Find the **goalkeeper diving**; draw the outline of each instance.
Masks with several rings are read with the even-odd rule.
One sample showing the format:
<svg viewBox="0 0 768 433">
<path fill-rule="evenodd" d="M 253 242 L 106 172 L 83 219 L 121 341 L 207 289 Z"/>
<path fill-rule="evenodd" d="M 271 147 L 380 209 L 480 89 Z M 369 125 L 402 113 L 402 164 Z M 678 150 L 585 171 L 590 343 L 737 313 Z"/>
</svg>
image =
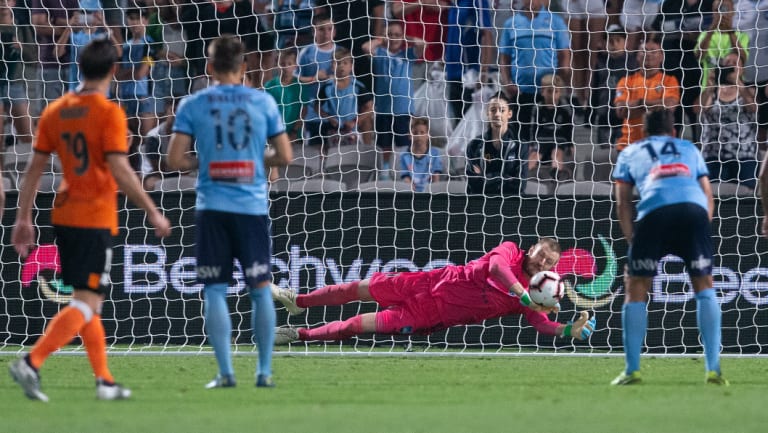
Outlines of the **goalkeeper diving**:
<svg viewBox="0 0 768 433">
<path fill-rule="evenodd" d="M 504 242 L 481 257 L 464 265 L 453 265 L 429 271 L 394 273 L 375 272 L 370 279 L 328 286 L 300 295 L 292 290 L 272 285 L 272 297 L 283 304 L 290 314 L 301 314 L 307 307 L 339 305 L 355 301 L 376 301 L 382 309 L 378 312 L 361 314 L 343 321 L 336 321 L 314 328 L 279 327 L 276 331 L 275 344 L 287 344 L 294 341 L 330 341 L 343 340 L 364 333 L 401 334 L 428 334 L 454 326 L 479 323 L 485 320 L 513 314 L 524 315 L 528 323 L 542 334 L 586 340 L 596 328 L 596 318 L 583 311 L 574 322 L 562 323 L 551 321 L 547 315 L 558 310 L 558 306 L 549 308 L 532 302 L 527 290 L 530 278 L 537 273 L 552 269 L 560 259 L 560 246 L 553 238 L 542 238 L 525 252 L 513 242 Z"/>
</svg>

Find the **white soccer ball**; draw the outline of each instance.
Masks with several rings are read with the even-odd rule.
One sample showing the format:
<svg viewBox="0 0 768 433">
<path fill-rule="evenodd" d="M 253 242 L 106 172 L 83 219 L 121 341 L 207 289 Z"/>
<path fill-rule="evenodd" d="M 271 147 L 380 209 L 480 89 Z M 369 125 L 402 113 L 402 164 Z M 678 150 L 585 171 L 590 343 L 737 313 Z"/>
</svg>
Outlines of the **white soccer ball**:
<svg viewBox="0 0 768 433">
<path fill-rule="evenodd" d="M 546 307 L 553 307 L 558 304 L 564 295 L 564 286 L 558 274 L 552 271 L 543 271 L 534 275 L 531 279 L 529 285 L 529 295 L 532 301 Z"/>
</svg>

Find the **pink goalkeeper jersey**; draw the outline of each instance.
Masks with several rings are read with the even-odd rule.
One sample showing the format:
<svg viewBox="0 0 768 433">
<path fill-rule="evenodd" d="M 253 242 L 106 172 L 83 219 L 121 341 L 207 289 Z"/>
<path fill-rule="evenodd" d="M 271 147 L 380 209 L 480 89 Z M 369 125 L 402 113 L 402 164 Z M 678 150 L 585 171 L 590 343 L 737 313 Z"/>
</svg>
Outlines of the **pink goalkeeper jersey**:
<svg viewBox="0 0 768 433">
<path fill-rule="evenodd" d="M 429 272 L 432 282 L 432 294 L 445 327 L 482 322 L 484 320 L 514 314 L 524 314 L 529 324 L 535 327 L 538 332 L 555 336 L 558 323 L 550 321 L 546 315 L 522 306 L 518 297 L 509 294 L 509 288 L 513 283 L 518 282 L 527 289 L 530 280 L 523 269 L 525 254 L 514 242 L 504 242 L 483 256 L 462 266 L 449 266 Z M 494 264 L 498 266 L 497 272 L 491 272 Z"/>
</svg>

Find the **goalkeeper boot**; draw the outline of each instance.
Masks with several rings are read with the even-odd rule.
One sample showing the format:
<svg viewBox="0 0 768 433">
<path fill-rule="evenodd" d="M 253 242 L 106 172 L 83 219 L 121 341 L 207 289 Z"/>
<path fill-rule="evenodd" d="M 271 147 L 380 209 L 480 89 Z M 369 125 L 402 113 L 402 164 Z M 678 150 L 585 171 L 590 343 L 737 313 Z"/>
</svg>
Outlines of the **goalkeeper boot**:
<svg viewBox="0 0 768 433">
<path fill-rule="evenodd" d="M 274 345 L 279 346 L 289 345 L 288 344 L 299 340 L 299 333 L 297 329 L 292 327 L 279 327 L 275 329 L 275 334 Z"/>
<path fill-rule="evenodd" d="M 289 314 L 296 315 L 303 313 L 306 309 L 298 306 L 296 304 L 297 293 L 292 290 L 281 288 L 274 284 L 270 284 L 271 292 L 273 299 L 280 302 L 285 307 Z"/>
<path fill-rule="evenodd" d="M 19 358 L 11 363 L 9 366 L 9 372 L 11 376 L 19 385 L 23 390 L 25 394 L 29 399 L 38 400 L 45 402 L 49 401 L 48 397 L 40 391 L 40 380 L 38 372 L 28 364 L 26 358 Z"/>
<path fill-rule="evenodd" d="M 640 383 L 642 380 L 639 371 L 635 371 L 627 375 L 624 371 L 612 381 L 611 385 L 615 386 L 630 385 Z"/>
<path fill-rule="evenodd" d="M 208 389 L 220 388 L 235 387 L 236 385 L 236 381 L 233 375 L 224 375 L 218 374 L 213 380 L 205 385 L 205 388 Z"/>
<path fill-rule="evenodd" d="M 121 400 L 130 398 L 132 394 L 131 390 L 119 384 L 112 382 L 108 382 L 101 378 L 96 380 L 96 391 L 97 399 L 102 400 Z"/>
<path fill-rule="evenodd" d="M 259 374 L 257 377 L 255 386 L 257 387 L 264 388 L 273 388 L 276 386 L 272 378 L 272 376 Z"/>
<path fill-rule="evenodd" d="M 728 380 L 722 377 L 722 375 L 714 371 L 708 371 L 705 379 L 705 383 L 718 385 L 725 386 L 729 386 Z"/>
</svg>

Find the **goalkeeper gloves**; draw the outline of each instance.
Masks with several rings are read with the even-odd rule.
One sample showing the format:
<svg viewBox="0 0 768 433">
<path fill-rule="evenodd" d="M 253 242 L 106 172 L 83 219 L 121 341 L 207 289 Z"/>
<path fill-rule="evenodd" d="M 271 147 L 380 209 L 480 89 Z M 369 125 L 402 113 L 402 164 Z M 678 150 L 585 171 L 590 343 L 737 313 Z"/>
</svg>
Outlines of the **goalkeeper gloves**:
<svg viewBox="0 0 768 433">
<path fill-rule="evenodd" d="M 570 320 L 566 325 L 561 336 L 562 337 L 571 337 L 580 340 L 586 340 L 593 332 L 596 326 L 596 315 L 591 318 L 587 312 L 583 311 L 575 322 Z"/>
<path fill-rule="evenodd" d="M 520 297 L 520 303 L 524 306 L 528 307 L 532 305 L 532 301 L 528 292 L 524 291 Z"/>
</svg>

